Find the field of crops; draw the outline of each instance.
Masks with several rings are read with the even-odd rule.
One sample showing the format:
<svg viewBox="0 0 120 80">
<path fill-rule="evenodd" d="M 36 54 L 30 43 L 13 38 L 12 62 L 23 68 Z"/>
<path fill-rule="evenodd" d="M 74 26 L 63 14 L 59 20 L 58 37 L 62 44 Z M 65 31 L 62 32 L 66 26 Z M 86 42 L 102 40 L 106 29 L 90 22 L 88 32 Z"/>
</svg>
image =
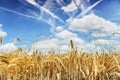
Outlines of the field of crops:
<svg viewBox="0 0 120 80">
<path fill-rule="evenodd" d="M 79 52 L 75 49 L 69 52 L 63 54 L 59 54 L 55 53 L 52 51 L 47 54 L 45 54 L 41 53 L 36 50 L 32 55 L 29 55 L 20 48 L 18 50 L 13 53 L 0 53 L 0 80 L 120 80 L 120 54 L 111 52 L 112 53 L 106 53 L 98 54 L 97 52 L 93 54 Z"/>
</svg>

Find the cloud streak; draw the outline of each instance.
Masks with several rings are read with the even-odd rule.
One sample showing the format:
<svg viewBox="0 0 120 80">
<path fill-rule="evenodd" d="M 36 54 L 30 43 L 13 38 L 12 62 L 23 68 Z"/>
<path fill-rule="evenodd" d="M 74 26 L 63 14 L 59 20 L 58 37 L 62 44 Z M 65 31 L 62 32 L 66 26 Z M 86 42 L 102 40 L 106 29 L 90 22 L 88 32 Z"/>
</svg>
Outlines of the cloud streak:
<svg viewBox="0 0 120 80">
<path fill-rule="evenodd" d="M 49 9 L 45 8 L 46 5 L 48 6 L 48 5 L 50 5 L 50 4 L 46 4 L 50 2 L 49 0 L 45 2 L 45 4 L 43 6 L 41 6 L 35 0 L 26 0 L 29 4 L 32 4 L 34 6 L 39 9 L 40 12 L 41 12 L 40 14 L 35 13 L 34 11 L 28 10 L 29 12 L 32 13 L 35 17 L 36 20 L 41 20 L 41 21 L 45 22 L 51 26 L 50 32 L 52 32 L 54 34 L 55 33 L 55 27 L 57 26 L 55 25 L 55 19 L 57 19 L 59 21 L 63 23 L 65 23 L 63 20 L 59 18 L 57 15 L 54 14 L 54 13 L 49 10 Z M 48 17 L 46 18 L 45 16 L 47 15 L 48 16 L 49 15 L 50 17 Z M 47 14 L 45 15 L 45 14 Z M 45 18 L 44 18 L 45 17 Z"/>
<path fill-rule="evenodd" d="M 24 17 L 36 20 L 40 21 L 40 20 L 47 23 L 48 24 L 52 27 L 51 30 L 52 33 L 54 33 L 55 25 L 51 20 L 52 19 L 47 20 L 43 19 L 42 16 L 43 15 L 38 15 L 32 11 L 31 10 L 27 10 L 30 12 L 35 16 L 37 17 L 35 17 L 28 15 L 23 14 L 16 11 L 11 10 L 3 7 L 0 7 L 0 9 L 5 11 L 13 13 Z M 2 31 L 1 33 L 3 33 Z"/>
<path fill-rule="evenodd" d="M 37 20 L 36 19 L 36 17 L 31 16 L 20 13 L 16 11 L 14 11 L 10 9 L 8 9 L 4 7 L 0 7 L 0 9 L 5 11 L 9 12 L 20 15 L 21 16 L 33 19 Z"/>
<path fill-rule="evenodd" d="M 54 18 L 62 22 L 63 23 L 65 22 L 52 12 L 44 7 L 39 5 L 38 3 L 33 0 L 26 0 L 27 2 L 31 4 L 40 9 L 40 11 L 43 11 L 47 13 Z"/>
<path fill-rule="evenodd" d="M 67 25 L 66 23 L 67 26 L 71 24 L 69 23 L 72 23 L 74 19 L 79 18 L 80 18 L 85 15 L 90 11 L 101 2 L 104 0 L 100 0 L 95 3 L 92 5 L 88 7 L 84 6 L 86 3 L 81 3 L 84 1 L 80 0 L 79 5 L 77 8 L 81 7 L 82 12 L 76 16 L 73 15 L 77 12 L 73 12 L 73 13 L 67 21 Z M 73 0 L 74 2 L 73 3 L 75 8 L 77 4 L 78 5 L 78 3 L 75 3 L 77 2 Z M 65 9 L 70 9 L 69 6 Z M 86 2 L 91 2 L 89 0 Z M 71 1 L 71 3 L 72 3 L 72 2 Z M 70 3 L 70 5 L 71 5 L 71 4 Z M 75 4 L 76 4 L 76 5 L 75 6 Z"/>
<path fill-rule="evenodd" d="M 64 21 L 57 16 L 49 10 L 41 6 L 39 6 L 40 10 L 42 10 L 49 14 L 54 18 L 64 23 Z"/>
<path fill-rule="evenodd" d="M 90 6 L 85 10 L 81 13 L 74 18 L 79 18 L 85 15 L 86 14 L 96 6 L 101 2 L 104 0 L 100 0 L 98 1 L 92 5 Z"/>
</svg>

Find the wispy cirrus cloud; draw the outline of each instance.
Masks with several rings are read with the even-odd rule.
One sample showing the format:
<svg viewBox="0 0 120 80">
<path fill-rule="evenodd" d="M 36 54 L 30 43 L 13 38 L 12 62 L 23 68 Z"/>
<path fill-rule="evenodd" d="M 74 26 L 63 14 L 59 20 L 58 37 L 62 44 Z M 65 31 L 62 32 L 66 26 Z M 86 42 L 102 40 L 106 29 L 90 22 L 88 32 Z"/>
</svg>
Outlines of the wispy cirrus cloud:
<svg viewBox="0 0 120 80">
<path fill-rule="evenodd" d="M 59 17 L 54 13 L 50 10 L 52 9 L 49 9 L 52 3 L 51 0 L 49 0 L 45 1 L 44 5 L 43 6 L 39 5 L 39 3 L 34 0 L 26 0 L 28 3 L 34 6 L 39 9 L 39 12 L 41 13 L 36 13 L 33 11 L 29 9 L 28 11 L 31 13 L 32 13 L 36 20 L 42 21 L 50 25 L 51 29 L 50 28 L 50 32 L 54 34 L 55 32 L 55 28 L 57 25 L 56 26 L 56 21 L 58 21 L 64 24 L 65 22 Z M 46 16 L 47 16 L 47 17 L 46 18 Z"/>
<path fill-rule="evenodd" d="M 64 23 L 65 22 L 56 15 L 48 9 L 44 7 L 46 5 L 48 5 L 46 4 L 43 6 L 41 6 L 34 0 L 26 0 L 27 2 L 31 4 L 40 9 L 40 11 L 43 11 L 47 13 L 52 17 L 55 19 L 56 19 Z M 47 1 L 45 2 L 47 3 Z M 48 1 L 49 1 L 50 0 L 48 0 Z"/>
<path fill-rule="evenodd" d="M 67 10 L 68 11 L 68 10 L 71 10 L 72 7 L 76 10 L 80 8 L 81 9 L 81 13 L 75 16 L 74 15 L 76 12 L 73 12 L 73 14 L 70 16 L 70 18 L 66 21 L 69 26 L 71 22 L 72 23 L 73 19 L 80 18 L 87 14 L 89 11 L 91 11 L 93 8 L 96 7 L 99 3 L 101 3 L 103 0 L 100 0 L 96 2 L 93 5 L 87 5 L 87 3 L 89 3 L 90 1 L 88 0 L 87 1 L 85 0 L 85 1 L 81 0 L 79 1 L 79 6 L 75 6 L 78 5 L 78 3 L 76 4 L 77 1 L 74 0 L 72 1 L 71 4 L 69 4 L 68 6 L 63 7 L 64 11 L 66 11 Z M 71 8 L 70 6 L 72 6 Z M 86 2 L 88 2 L 86 3 Z M 73 4 L 74 4 L 74 5 Z M 75 5 L 76 4 L 76 5 Z M 76 8 L 75 7 L 76 7 Z"/>
<path fill-rule="evenodd" d="M 53 34 L 54 32 L 55 26 L 56 26 L 54 22 L 55 21 L 51 21 L 54 20 L 54 18 L 50 19 L 52 18 L 46 19 L 45 18 L 44 20 L 43 15 L 41 15 L 37 14 L 30 10 L 27 10 L 35 16 L 33 16 L 27 15 L 13 10 L 3 7 L 0 7 L 0 9 L 5 11 L 13 13 L 24 17 L 36 20 L 40 21 L 41 19 L 44 23 L 45 22 L 51 26 L 51 30 L 50 30 Z M 43 12 L 43 14 L 44 14 L 44 13 Z"/>
<path fill-rule="evenodd" d="M 7 11 L 12 13 L 17 14 L 21 16 L 33 19 L 37 20 L 35 19 L 37 18 L 29 15 L 23 14 L 19 12 L 9 9 L 4 7 L 0 7 L 1 10 Z"/>
<path fill-rule="evenodd" d="M 40 14 L 36 13 L 33 11 L 29 9 L 26 9 L 32 14 L 34 15 L 32 15 L 24 14 L 17 11 L 12 10 L 4 7 L 0 7 L 0 9 L 5 11 L 13 13 L 24 17 L 29 18 L 40 21 L 42 21 L 50 25 L 51 26 L 51 30 L 49 30 L 53 33 L 54 33 L 55 27 L 56 26 L 54 20 L 55 22 L 55 18 L 56 19 L 61 22 L 63 23 L 65 22 L 56 15 L 48 9 L 44 7 L 49 4 L 47 4 L 47 2 L 50 0 L 47 1 L 45 5 L 44 6 L 40 6 L 35 0 L 26 0 L 27 2 L 33 5 L 37 8 L 38 8 L 41 13 Z M 44 17 L 45 15 L 44 16 L 41 14 L 46 14 L 45 13 L 49 15 L 50 17 L 51 18 L 47 17 L 50 19 L 45 19 Z"/>
<path fill-rule="evenodd" d="M 87 8 L 88 9 L 83 10 L 80 14 L 75 17 L 75 18 L 79 18 L 83 16 L 89 12 L 90 11 L 101 2 L 104 0 L 100 0 L 98 1 L 92 5 Z"/>
</svg>

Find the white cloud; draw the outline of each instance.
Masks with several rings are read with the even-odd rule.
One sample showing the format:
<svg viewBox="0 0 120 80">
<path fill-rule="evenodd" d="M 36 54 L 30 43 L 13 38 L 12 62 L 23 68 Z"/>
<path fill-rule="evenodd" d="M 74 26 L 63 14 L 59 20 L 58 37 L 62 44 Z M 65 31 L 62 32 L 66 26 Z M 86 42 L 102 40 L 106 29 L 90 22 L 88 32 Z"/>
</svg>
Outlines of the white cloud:
<svg viewBox="0 0 120 80">
<path fill-rule="evenodd" d="M 1 45 L 0 48 L 0 52 L 12 52 L 16 50 L 17 50 L 17 46 L 14 45 L 16 44 L 10 43 L 6 43 L 8 44 Z"/>
<path fill-rule="evenodd" d="M 6 37 L 7 35 L 7 33 L 1 30 L 0 31 L 0 37 Z"/>
<path fill-rule="evenodd" d="M 91 14 L 84 16 L 84 17 L 79 19 L 75 19 L 72 21 L 70 26 L 69 27 L 70 30 L 76 31 L 91 32 L 92 32 L 92 36 L 93 35 L 96 37 L 98 37 L 102 35 L 103 36 L 111 35 L 112 33 L 120 31 L 120 25 L 114 23 L 107 20 L 105 20 L 105 19 L 95 15 L 96 14 Z"/>
<path fill-rule="evenodd" d="M 4 25 L 0 24 L 0 28 Z"/>
<path fill-rule="evenodd" d="M 7 44 L 0 45 L 0 52 L 11 52 L 17 50 L 17 45 L 16 47 L 14 43 L 5 43 Z M 0 24 L 0 37 L 4 37 L 7 36 L 7 33 L 2 30 L 2 26 L 4 25 Z"/>
<path fill-rule="evenodd" d="M 58 38 L 62 39 L 66 39 L 74 37 L 77 37 L 77 34 L 71 32 L 67 30 L 63 30 L 65 31 L 62 31 L 56 34 L 55 36 Z"/>
<path fill-rule="evenodd" d="M 33 5 L 39 5 L 34 1 L 36 0 L 25 0 L 28 2 Z"/>
<path fill-rule="evenodd" d="M 98 39 L 99 40 L 95 40 L 90 43 L 91 44 L 93 44 L 97 47 L 99 47 L 99 49 L 106 51 L 106 52 L 112 50 L 112 51 L 116 51 L 120 48 L 118 48 L 119 44 L 120 43 L 114 40 L 110 40 Z"/>
<path fill-rule="evenodd" d="M 72 0 L 70 4 L 66 6 L 63 6 L 62 9 L 66 12 L 72 12 L 78 9 L 78 8 L 82 10 L 83 11 L 90 6 L 87 4 L 91 1 L 87 0 Z"/>
<path fill-rule="evenodd" d="M 87 0 L 74 0 L 75 4 L 79 7 L 78 8 L 82 9 L 80 10 L 83 11 L 89 7 L 90 6 L 89 3 L 91 1 Z"/>
<path fill-rule="evenodd" d="M 119 40 L 120 38 L 120 33 L 116 33 L 115 35 L 114 33 L 111 39 L 115 40 Z"/>
<path fill-rule="evenodd" d="M 2 30 L 2 26 L 4 25 L 0 24 L 0 37 L 6 37 L 7 35 L 7 33 Z"/>
<path fill-rule="evenodd" d="M 105 33 L 101 32 L 95 32 L 91 34 L 92 36 L 97 37 L 105 37 L 106 35 L 110 36 L 108 35 L 112 35 L 111 34 L 104 32 Z"/>
<path fill-rule="evenodd" d="M 67 45 L 62 45 L 60 48 L 60 50 L 64 52 L 65 51 L 69 50 L 69 46 Z"/>
<path fill-rule="evenodd" d="M 72 32 L 68 30 L 63 30 L 65 31 L 62 31 L 56 34 L 55 37 L 60 40 L 60 41 L 62 44 L 63 46 L 64 44 L 68 45 L 70 40 L 73 40 L 75 45 L 77 46 L 79 45 L 84 45 L 86 43 L 80 38 L 79 38 L 77 34 Z M 79 46 L 79 48 L 80 47 L 82 46 Z"/>
<path fill-rule="evenodd" d="M 63 31 L 65 29 L 61 26 L 57 26 L 56 29 L 57 32 Z"/>
<path fill-rule="evenodd" d="M 56 49 L 60 47 L 59 45 L 60 43 L 58 39 L 57 38 L 54 38 L 46 40 L 42 41 L 39 41 L 33 44 L 32 46 L 33 48 L 44 49 L 48 50 L 49 49 Z"/>
<path fill-rule="evenodd" d="M 120 48 L 118 48 L 119 44 L 117 41 L 113 40 L 105 40 L 103 39 L 93 40 L 90 42 L 86 42 L 84 41 L 80 38 L 79 38 L 77 34 L 72 32 L 68 30 L 63 30 L 65 31 L 62 31 L 58 33 L 53 37 L 50 39 L 39 41 L 33 44 L 32 47 L 32 48 L 36 48 L 41 50 L 45 50 L 47 52 L 49 50 L 54 49 L 56 52 L 56 50 L 60 50 L 61 52 L 62 53 L 63 53 L 70 50 L 70 46 L 69 41 L 72 40 L 73 40 L 74 44 L 74 46 L 78 48 L 78 51 L 82 49 L 84 49 L 82 50 L 88 52 L 92 53 L 99 52 L 103 52 L 103 50 L 106 52 L 110 50 L 115 51 L 116 51 Z"/>
<path fill-rule="evenodd" d="M 118 42 L 114 40 L 109 40 L 100 39 L 96 40 L 92 40 L 91 42 L 85 44 L 83 48 L 84 50 L 84 51 L 92 53 L 99 52 L 100 52 L 100 53 L 104 51 L 105 52 L 107 52 L 111 50 L 112 51 L 120 51 L 119 49 L 120 45 L 119 47 L 119 42 Z"/>
<path fill-rule="evenodd" d="M 118 42 L 113 40 L 109 40 L 99 39 L 97 40 L 91 41 L 91 44 L 99 45 L 106 46 L 104 45 L 109 45 L 118 44 Z"/>
<path fill-rule="evenodd" d="M 71 12 L 76 10 L 77 8 L 77 7 L 74 3 L 73 1 L 67 6 L 61 8 L 66 12 Z"/>
<path fill-rule="evenodd" d="M 75 19 L 75 18 L 80 18 L 82 17 L 92 10 L 94 7 L 97 6 L 99 3 L 102 2 L 102 0 L 100 0 L 95 3 L 93 5 L 90 5 L 90 0 L 72 0 L 71 4 L 68 5 L 68 6 L 63 7 L 64 9 L 63 9 L 65 12 L 69 12 L 69 10 L 71 10 L 71 9 L 73 7 L 73 8 L 75 8 L 75 10 L 73 10 L 74 11 L 78 9 L 81 9 L 82 12 L 81 13 L 75 16 L 74 15 L 76 12 L 73 12 L 73 13 L 70 17 L 66 22 L 67 22 L 70 24 L 73 21 L 73 19 Z M 72 7 L 69 7 L 71 5 Z M 74 6 L 72 4 L 74 4 Z M 75 7 L 76 7 L 76 8 Z"/>
<path fill-rule="evenodd" d="M 66 30 L 65 30 L 63 31 L 62 31 L 56 34 L 53 38 L 42 41 L 39 41 L 33 44 L 32 47 L 33 48 L 41 49 L 44 50 L 42 49 L 47 50 L 51 50 L 52 49 L 65 51 L 69 51 L 69 47 L 70 49 L 69 45 L 69 41 L 72 40 L 73 40 L 75 45 L 81 47 L 81 45 L 84 45 L 85 43 L 83 40 L 78 37 L 78 35 L 70 31 Z"/>
</svg>

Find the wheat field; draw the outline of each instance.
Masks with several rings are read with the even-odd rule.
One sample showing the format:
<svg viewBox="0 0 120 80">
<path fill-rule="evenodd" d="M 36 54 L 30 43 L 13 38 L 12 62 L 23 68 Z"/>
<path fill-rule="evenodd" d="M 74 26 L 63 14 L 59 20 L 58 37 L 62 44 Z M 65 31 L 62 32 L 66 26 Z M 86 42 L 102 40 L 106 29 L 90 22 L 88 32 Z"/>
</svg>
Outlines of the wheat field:
<svg viewBox="0 0 120 80">
<path fill-rule="evenodd" d="M 19 48 L 18 50 L 13 53 L 0 53 L 0 80 L 120 80 L 120 54 L 111 52 L 112 53 L 104 53 L 100 54 L 96 52 L 97 53 L 92 54 L 83 52 L 84 53 L 80 52 L 80 53 L 75 49 L 69 52 L 62 54 L 57 54 L 53 52 L 55 51 L 48 52 L 48 54 L 44 54 L 35 50 L 32 55 L 26 54 L 28 53 L 21 50 L 23 49 Z"/>
</svg>

